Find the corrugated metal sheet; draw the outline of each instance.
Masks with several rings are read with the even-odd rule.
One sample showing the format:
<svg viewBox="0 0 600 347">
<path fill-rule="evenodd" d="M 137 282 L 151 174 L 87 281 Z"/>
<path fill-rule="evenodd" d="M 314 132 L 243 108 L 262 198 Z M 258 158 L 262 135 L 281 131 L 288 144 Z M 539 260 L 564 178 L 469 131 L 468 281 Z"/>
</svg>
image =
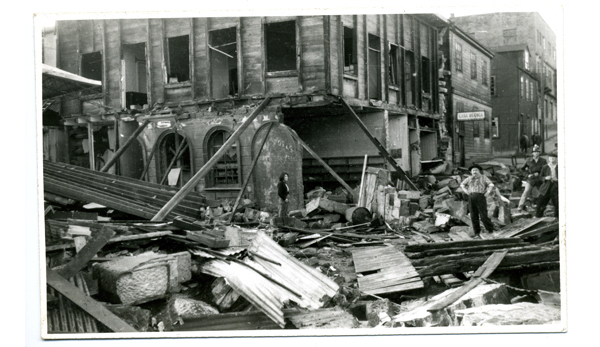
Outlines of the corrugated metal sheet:
<svg viewBox="0 0 600 347">
<path fill-rule="evenodd" d="M 256 237 L 249 246 L 249 251 L 262 257 L 276 262 L 281 265 L 254 256 L 252 260 L 246 257 L 243 261 L 250 266 L 268 275 L 274 280 L 284 285 L 287 289 L 262 276 L 251 268 L 235 262 L 227 262 L 220 260 L 212 260 L 206 263 L 201 267 L 201 271 L 216 277 L 224 277 L 230 286 L 263 312 L 281 327 L 285 327 L 284 316 L 282 309 L 285 303 L 293 301 L 300 307 L 314 310 L 323 307 L 327 299 L 332 297 L 337 293 L 339 286 L 325 275 L 299 261 L 291 256 L 263 232 L 259 231 Z"/>
</svg>

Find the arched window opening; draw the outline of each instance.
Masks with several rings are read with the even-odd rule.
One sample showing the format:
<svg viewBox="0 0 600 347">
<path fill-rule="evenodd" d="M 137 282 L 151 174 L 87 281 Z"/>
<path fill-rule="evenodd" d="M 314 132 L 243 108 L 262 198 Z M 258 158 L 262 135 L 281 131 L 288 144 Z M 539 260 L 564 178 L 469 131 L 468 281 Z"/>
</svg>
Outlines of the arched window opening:
<svg viewBox="0 0 600 347">
<path fill-rule="evenodd" d="M 239 187 L 240 183 L 240 173 L 239 152 L 239 148 L 236 142 L 219 160 L 214 166 L 211 171 L 209 179 L 207 182 L 210 187 Z M 208 159 L 212 158 L 215 154 L 223 145 L 227 140 L 230 135 L 230 132 L 222 130 L 218 130 L 209 135 L 207 146 L 207 151 Z"/>
<path fill-rule="evenodd" d="M 157 159 L 157 183 L 167 185 L 179 186 L 180 187 L 192 177 L 193 170 L 192 163 L 192 154 L 189 141 L 183 136 L 172 132 L 163 136 L 158 144 Z"/>
</svg>

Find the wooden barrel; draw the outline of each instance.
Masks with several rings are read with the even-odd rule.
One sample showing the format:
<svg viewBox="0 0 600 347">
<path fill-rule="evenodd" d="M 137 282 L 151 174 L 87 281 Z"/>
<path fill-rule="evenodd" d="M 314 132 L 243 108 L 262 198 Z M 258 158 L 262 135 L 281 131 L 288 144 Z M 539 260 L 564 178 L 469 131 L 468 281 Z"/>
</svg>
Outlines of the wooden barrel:
<svg viewBox="0 0 600 347">
<path fill-rule="evenodd" d="M 364 207 L 360 207 L 356 206 L 350 208 L 345 211 L 345 216 L 347 221 L 351 221 L 354 224 L 361 224 L 369 222 L 372 220 L 372 215 L 370 211 Z"/>
</svg>

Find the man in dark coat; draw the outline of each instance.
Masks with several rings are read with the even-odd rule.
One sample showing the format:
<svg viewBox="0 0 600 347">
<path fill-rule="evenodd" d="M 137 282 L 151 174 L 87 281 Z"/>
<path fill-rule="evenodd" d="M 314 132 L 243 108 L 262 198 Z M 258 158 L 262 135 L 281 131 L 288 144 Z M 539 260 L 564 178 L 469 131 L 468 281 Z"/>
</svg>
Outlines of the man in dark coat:
<svg viewBox="0 0 600 347">
<path fill-rule="evenodd" d="M 279 178 L 279 182 L 277 186 L 278 190 L 278 195 L 280 199 L 279 210 L 279 217 L 287 217 L 288 213 L 288 206 L 289 204 L 288 199 L 289 191 L 289 187 L 287 183 L 289 179 L 289 175 L 283 171 Z"/>
<path fill-rule="evenodd" d="M 542 182 L 540 174 L 541 169 L 547 164 L 546 160 L 540 157 L 540 147 L 536 145 L 532 150 L 532 158 L 528 158 L 525 162 L 521 167 L 520 170 L 524 173 L 526 178 L 524 191 L 519 202 L 518 209 L 520 211 L 526 210 L 525 204 L 528 197 L 531 193 L 534 187 L 540 186 Z"/>
<path fill-rule="evenodd" d="M 548 163 L 540 170 L 540 176 L 544 182 L 540 188 L 540 196 L 536 211 L 536 217 L 542 217 L 547 205 L 551 200 L 554 207 L 554 217 L 559 217 L 559 204 L 558 178 L 557 153 L 551 153 L 548 158 Z"/>
</svg>

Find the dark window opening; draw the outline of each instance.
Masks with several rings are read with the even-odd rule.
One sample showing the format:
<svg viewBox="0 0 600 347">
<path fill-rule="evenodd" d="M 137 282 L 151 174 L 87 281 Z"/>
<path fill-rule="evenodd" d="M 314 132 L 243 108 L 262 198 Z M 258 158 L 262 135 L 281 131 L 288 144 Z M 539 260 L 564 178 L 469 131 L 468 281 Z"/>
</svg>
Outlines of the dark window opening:
<svg viewBox="0 0 600 347">
<path fill-rule="evenodd" d="M 488 85 L 488 81 L 487 77 L 488 73 L 487 61 L 486 60 L 482 60 L 482 84 L 484 85 Z"/>
<path fill-rule="evenodd" d="M 354 28 L 344 27 L 343 36 L 344 63 L 344 73 L 353 74 L 357 74 L 357 36 Z"/>
<path fill-rule="evenodd" d="M 296 25 L 295 21 L 289 21 L 285 22 L 281 22 L 265 24 L 265 31 L 267 72 L 288 71 L 297 69 L 296 61 L 297 57 L 296 48 Z"/>
<path fill-rule="evenodd" d="M 238 147 L 236 143 L 221 157 L 211 171 L 210 183 L 214 187 L 235 187 L 239 186 L 240 177 L 239 164 Z M 222 130 L 218 130 L 211 134 L 208 140 L 208 158 L 211 158 L 223 145 L 227 140 L 231 133 Z"/>
<path fill-rule="evenodd" d="M 427 93 L 431 93 L 431 66 L 430 61 L 428 58 L 422 57 L 422 64 L 421 68 L 422 70 L 422 74 L 423 92 Z"/>
<path fill-rule="evenodd" d="M 369 48 L 368 65 L 369 94 L 369 99 L 374 99 L 381 100 L 381 45 L 380 38 L 377 36 L 369 34 L 368 39 Z"/>
<path fill-rule="evenodd" d="M 471 53 L 470 70 L 471 68 L 471 79 L 477 79 L 477 59 L 475 53 Z"/>
<path fill-rule="evenodd" d="M 81 76 L 93 80 L 102 81 L 102 53 L 98 51 L 98 52 L 87 53 L 81 55 Z"/>
<path fill-rule="evenodd" d="M 234 96 L 238 94 L 238 76 L 237 37 L 237 29 L 233 27 L 231 28 L 211 31 L 209 34 L 210 55 L 212 79 L 212 97 L 217 99 L 229 96 Z"/>
<path fill-rule="evenodd" d="M 458 43 L 456 43 L 455 54 L 455 65 L 456 71 L 458 71 L 462 72 L 463 70 L 463 66 L 462 61 L 463 63 L 462 56 L 462 45 Z"/>
<path fill-rule="evenodd" d="M 137 44 L 124 44 L 122 48 L 122 59 L 123 63 L 122 78 L 122 87 L 125 93 L 125 108 L 129 109 L 131 105 L 136 105 L 140 107 L 147 103 L 147 75 L 146 52 L 146 43 L 139 43 Z"/>
<path fill-rule="evenodd" d="M 182 36 L 168 38 L 168 83 L 172 83 L 188 81 L 190 80 L 190 65 L 189 56 L 190 52 L 189 43 L 189 35 L 184 35 Z"/>
<path fill-rule="evenodd" d="M 415 81 L 416 73 L 415 68 L 414 53 L 410 51 L 406 51 L 405 56 L 405 65 L 404 81 L 406 93 L 406 105 L 410 106 L 414 105 L 415 101 L 415 92 L 414 94 L 415 86 Z"/>
<path fill-rule="evenodd" d="M 492 131 L 492 135 L 494 138 L 498 138 L 499 136 L 499 119 L 498 117 L 494 117 L 492 120 L 492 125 L 491 123 Z"/>
<path fill-rule="evenodd" d="M 496 76 L 491 76 L 490 79 L 490 92 L 491 96 L 495 96 L 496 94 Z"/>
<path fill-rule="evenodd" d="M 390 45 L 389 56 L 389 65 L 388 69 L 389 73 L 389 81 L 390 85 L 397 86 L 398 84 L 398 52 L 399 50 L 397 45 Z"/>
</svg>

